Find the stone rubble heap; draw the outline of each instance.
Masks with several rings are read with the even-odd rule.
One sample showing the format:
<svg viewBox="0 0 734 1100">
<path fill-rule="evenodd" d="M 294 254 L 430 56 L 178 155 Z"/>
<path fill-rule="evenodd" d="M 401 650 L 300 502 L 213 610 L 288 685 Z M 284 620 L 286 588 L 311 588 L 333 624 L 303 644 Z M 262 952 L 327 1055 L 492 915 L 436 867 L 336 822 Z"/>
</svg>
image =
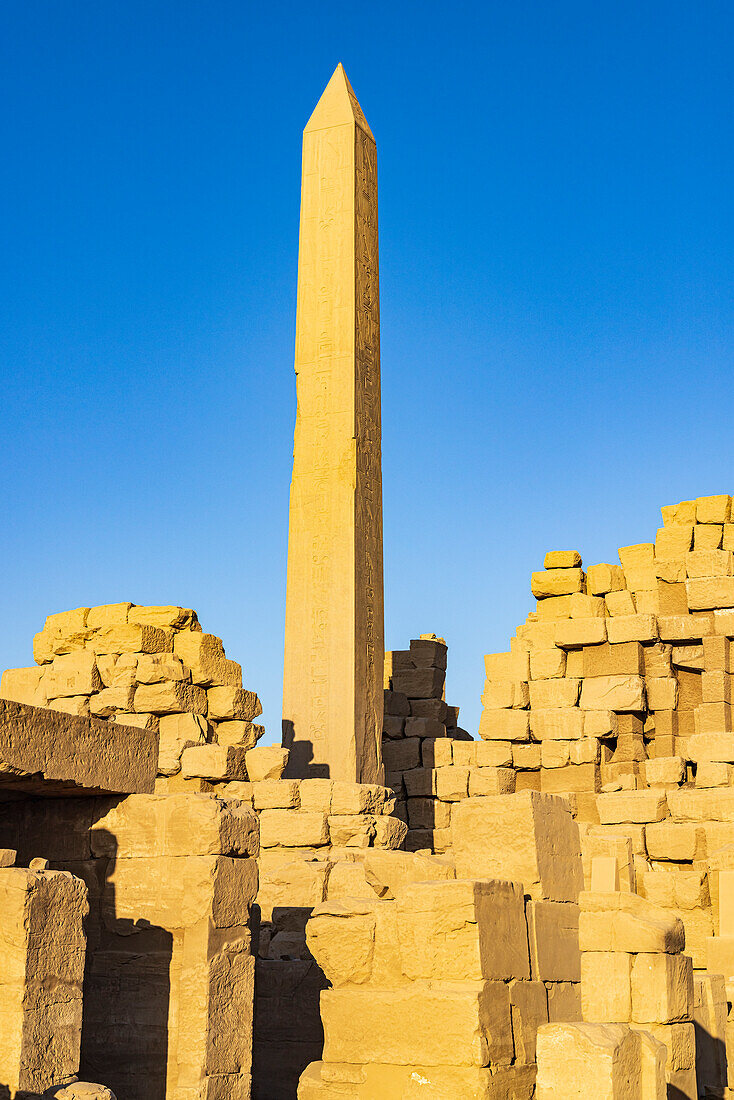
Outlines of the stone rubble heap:
<svg viewBox="0 0 734 1100">
<path fill-rule="evenodd" d="M 0 685 L 1 697 L 76 715 L 92 715 L 115 723 L 157 731 L 160 739 L 158 770 L 161 776 L 179 775 L 183 750 L 196 745 L 202 762 L 199 771 L 208 771 L 214 779 L 246 779 L 245 754 L 265 732 L 252 721 L 263 711 L 256 693 L 243 689 L 241 665 L 227 658 L 220 638 L 203 632 L 194 610 L 171 606 L 139 606 L 128 602 L 56 613 L 47 617 L 43 630 L 35 636 L 33 650 L 36 666 L 4 671 Z M 195 757 L 188 754 L 189 775 L 196 777 Z"/>
<path fill-rule="evenodd" d="M 620 565 L 600 564 L 584 569 L 577 551 L 552 551 L 546 555 L 544 570 L 533 574 L 531 586 L 538 603 L 504 653 L 487 655 L 480 737 L 502 747 L 517 773 L 516 787 L 555 792 L 597 792 L 601 789 L 678 787 L 687 784 L 707 789 L 734 784 L 734 730 L 732 712 L 734 613 L 734 517 L 729 495 L 703 497 L 662 509 L 663 523 L 654 542 L 620 548 Z"/>
</svg>

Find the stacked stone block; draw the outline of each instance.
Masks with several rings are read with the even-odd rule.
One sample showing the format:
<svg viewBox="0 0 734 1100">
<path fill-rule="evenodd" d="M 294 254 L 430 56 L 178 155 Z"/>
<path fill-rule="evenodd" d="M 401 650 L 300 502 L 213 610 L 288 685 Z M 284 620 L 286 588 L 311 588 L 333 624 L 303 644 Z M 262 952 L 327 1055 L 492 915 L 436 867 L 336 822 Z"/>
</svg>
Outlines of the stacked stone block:
<svg viewBox="0 0 734 1100">
<path fill-rule="evenodd" d="M 605 893 L 583 892 L 580 896 L 581 995 L 583 1019 L 586 1023 L 607 1024 L 629 1024 L 633 1029 L 649 1033 L 666 1047 L 666 1077 L 670 1096 L 693 1100 L 697 1099 L 693 967 L 691 958 L 684 954 L 685 932 L 681 920 L 635 894 L 618 892 Z"/>
<path fill-rule="evenodd" d="M 321 1057 L 323 1034 L 319 1012 L 319 996 L 327 981 L 306 940 L 306 924 L 314 908 L 326 901 L 363 894 L 376 896 L 366 877 L 368 865 L 382 855 L 398 855 L 407 830 L 405 823 L 392 815 L 395 799 L 385 787 L 320 779 L 284 780 L 272 775 L 254 782 L 225 785 L 250 802 L 260 819 L 260 886 L 257 898 L 260 920 L 259 948 L 256 972 L 255 1034 L 253 1097 L 257 1100 L 288 1100 L 295 1095 L 298 1079 L 305 1066 Z M 273 751 L 259 747 L 248 752 L 248 769 L 253 776 L 263 774 L 258 761 Z"/>
<path fill-rule="evenodd" d="M 734 781 L 734 735 L 732 723 L 732 677 L 734 673 L 734 517 L 730 496 L 705 497 L 662 509 L 663 523 L 654 542 L 620 548 L 619 565 L 601 564 L 584 569 L 577 551 L 554 551 L 546 555 L 544 570 L 532 574 L 531 585 L 537 607 L 517 631 L 508 653 L 487 655 L 480 736 L 504 747 L 517 773 L 516 786 L 552 792 L 594 793 L 615 789 L 731 786 Z"/>
<path fill-rule="evenodd" d="M 0 944 L 3 950 L 0 971 L 0 1079 L 9 1096 L 32 1096 L 73 1079 L 78 1074 L 82 1023 L 82 989 L 86 943 L 83 922 L 88 912 L 87 891 L 84 882 L 68 873 L 48 870 L 44 858 L 33 858 L 31 868 L 8 866 L 16 854 L 5 849 L 0 855 Z"/>
<path fill-rule="evenodd" d="M 536 1100 L 630 1100 L 666 1100 L 665 1047 L 649 1034 L 622 1024 L 581 1024 L 548 1024 L 539 1029 L 537 1037 L 537 1077 Z"/>
<path fill-rule="evenodd" d="M 44 798 L 0 803 L 0 839 L 17 850 L 19 863 L 25 863 L 42 852 L 51 869 L 40 877 L 54 888 L 88 892 L 87 950 L 83 992 L 83 1029 L 79 936 L 68 926 L 79 906 L 44 903 L 39 929 L 29 920 L 30 942 L 38 951 L 48 939 L 60 941 L 49 972 L 35 959 L 25 986 L 27 1003 L 37 984 L 49 1003 L 34 1034 L 27 1032 L 42 1066 L 58 1073 L 74 1060 L 61 1048 L 54 1048 L 43 1038 L 60 1014 L 68 1015 L 67 1047 L 82 1034 L 81 1071 L 88 1079 L 108 1082 L 118 1096 L 136 1100 L 165 1095 L 180 1100 L 203 1096 L 250 1100 L 254 967 L 250 910 L 258 889 L 258 825 L 255 813 L 240 801 L 193 793 L 102 798 Z M 36 879 L 32 871 L 15 870 L 13 875 Z"/>
<path fill-rule="evenodd" d="M 547 1020 L 545 988 L 531 978 L 522 886 L 511 882 L 458 880 L 408 883 L 395 891 L 394 899 L 350 898 L 316 907 L 307 927 L 308 943 L 332 986 L 320 995 L 325 1038 L 323 1058 L 304 1071 L 298 1093 L 300 1100 L 329 1095 L 351 1100 L 372 1100 L 377 1096 L 409 1096 L 419 1086 L 430 1096 L 509 1096 L 527 1100 L 533 1095 L 535 1075 L 535 1035 L 539 1025 Z"/>
<path fill-rule="evenodd" d="M 471 796 L 513 792 L 515 781 L 510 753 L 496 750 L 495 746 L 473 741 L 468 733 L 457 726 L 459 708 L 447 706 L 443 698 L 447 655 L 446 643 L 434 635 L 422 635 L 410 642 L 410 650 L 387 652 L 385 670 L 385 712 L 382 748 L 387 784 L 396 794 L 396 813 L 409 824 L 405 847 L 412 851 L 426 849 L 443 853 L 449 848 L 451 813 L 455 804 Z"/>
<path fill-rule="evenodd" d="M 511 796 L 487 796 L 467 799 L 457 806 L 452 819 L 452 852 L 458 878 L 477 879 L 505 877 L 523 883 L 532 980 L 542 984 L 546 992 L 549 1021 L 555 1022 L 580 1020 L 580 959 L 578 937 L 578 896 L 584 886 L 578 829 L 564 799 L 527 790 Z"/>
<path fill-rule="evenodd" d="M 256 693 L 243 689 L 241 665 L 227 658 L 220 638 L 203 632 L 194 610 L 170 606 L 139 606 L 128 602 L 91 608 L 80 608 L 49 616 L 34 640 L 34 667 L 4 671 L 0 685 L 1 697 L 77 715 L 87 715 L 158 732 L 160 741 L 158 768 L 160 776 L 178 776 L 184 749 L 192 745 L 201 749 L 201 768 L 209 772 L 209 778 L 224 780 L 246 777 L 244 755 L 265 732 L 252 722 L 263 710 Z"/>
</svg>

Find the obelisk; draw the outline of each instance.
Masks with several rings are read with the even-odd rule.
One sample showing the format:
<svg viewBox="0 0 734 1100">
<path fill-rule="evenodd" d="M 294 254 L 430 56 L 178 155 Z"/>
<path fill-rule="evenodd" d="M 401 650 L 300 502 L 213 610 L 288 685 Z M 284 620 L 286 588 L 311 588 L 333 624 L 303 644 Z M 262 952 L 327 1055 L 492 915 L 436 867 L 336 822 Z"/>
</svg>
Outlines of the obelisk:
<svg viewBox="0 0 734 1100">
<path fill-rule="evenodd" d="M 381 749 L 384 655 L 377 186 L 376 143 L 341 64 L 333 74 L 304 131 L 303 142 L 296 332 L 297 409 L 290 502 L 283 705 L 283 744 L 291 749 L 288 772 L 293 777 L 321 777 L 371 783 L 382 780 Z"/>
</svg>

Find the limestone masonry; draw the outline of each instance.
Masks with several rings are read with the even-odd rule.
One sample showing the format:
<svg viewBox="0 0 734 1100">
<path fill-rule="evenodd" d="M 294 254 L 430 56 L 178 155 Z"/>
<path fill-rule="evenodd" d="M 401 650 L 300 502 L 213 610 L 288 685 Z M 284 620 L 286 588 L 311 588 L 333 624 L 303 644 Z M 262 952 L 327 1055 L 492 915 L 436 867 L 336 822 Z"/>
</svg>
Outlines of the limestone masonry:
<svg viewBox="0 0 734 1100">
<path fill-rule="evenodd" d="M 674 1100 L 734 1100 L 734 511 L 730 496 L 707 496 L 666 508 L 654 542 L 620 548 L 619 563 L 584 567 L 577 551 L 550 551 L 530 584 L 537 603 L 504 652 L 487 656 L 479 739 L 459 725 L 459 707 L 445 702 L 448 645 L 428 632 L 385 654 L 383 626 L 378 273 L 375 141 L 340 65 L 311 118 L 304 139 L 296 362 L 298 397 L 290 519 L 282 745 L 261 745 L 260 699 L 216 635 L 204 632 L 193 608 L 122 603 L 51 613 L 33 643 L 33 665 L 4 672 L 0 684 L 0 1100 Z"/>
</svg>

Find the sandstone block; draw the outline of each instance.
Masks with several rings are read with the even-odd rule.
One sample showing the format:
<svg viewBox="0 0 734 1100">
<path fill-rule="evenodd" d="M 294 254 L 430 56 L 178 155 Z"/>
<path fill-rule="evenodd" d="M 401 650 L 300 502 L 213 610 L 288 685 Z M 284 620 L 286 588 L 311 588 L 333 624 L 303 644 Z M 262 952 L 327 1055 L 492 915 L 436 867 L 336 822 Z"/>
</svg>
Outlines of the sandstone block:
<svg viewBox="0 0 734 1100">
<path fill-rule="evenodd" d="M 731 498 L 727 495 L 719 495 L 696 498 L 696 524 L 722 524 L 730 522 Z"/>
<path fill-rule="evenodd" d="M 619 615 L 610 619 L 607 626 L 607 632 L 609 643 L 616 644 L 635 642 L 654 642 L 658 636 L 656 616 L 648 614 L 636 614 L 634 615 Z"/>
<path fill-rule="evenodd" d="M 734 607 L 734 576 L 720 576 L 718 577 L 687 580 L 686 585 L 688 604 L 691 611 Z"/>
<path fill-rule="evenodd" d="M 184 712 L 205 715 L 207 706 L 205 691 L 182 681 L 168 681 L 163 683 L 143 684 L 137 687 L 134 694 L 134 709 L 139 712 L 148 712 L 161 715 Z"/>
<path fill-rule="evenodd" d="M 534 738 L 539 741 L 552 740 L 562 740 L 566 741 L 577 740 L 585 735 L 585 717 L 584 712 L 575 706 L 547 709 L 535 709 L 530 712 L 530 728 Z"/>
<path fill-rule="evenodd" d="M 0 1076 L 8 1094 L 19 1097 L 39 1095 L 55 1082 L 75 1076 L 78 1071 L 82 1020 L 82 987 L 85 958 L 85 938 L 83 922 L 88 912 L 87 891 L 83 882 L 67 872 L 5 868 L 0 871 L 0 939 L 3 945 L 3 965 L 0 979 Z"/>
<path fill-rule="evenodd" d="M 96 665 L 95 654 L 88 649 L 77 652 L 55 657 L 51 668 L 46 671 L 43 680 L 44 689 L 48 698 L 55 698 L 90 694 L 100 689 L 102 685 Z"/>
<path fill-rule="evenodd" d="M 530 657 L 528 652 L 519 650 L 509 652 L 485 655 L 484 660 L 487 679 L 494 681 L 528 681 L 530 677 Z"/>
<path fill-rule="evenodd" d="M 515 773 L 512 768 L 476 767 L 472 766 L 469 771 L 469 797 L 476 797 L 500 794 L 510 794 L 515 792 Z"/>
<path fill-rule="evenodd" d="M 606 614 L 611 617 L 616 616 L 628 616 L 636 614 L 636 604 L 632 593 L 626 590 L 609 592 L 605 597 Z"/>
<path fill-rule="evenodd" d="M 697 838 L 695 826 L 671 821 L 648 824 L 646 828 L 646 839 L 647 851 L 650 859 L 658 861 L 691 861 L 695 858 L 697 845 Z"/>
<path fill-rule="evenodd" d="M 481 697 L 482 705 L 490 709 L 521 709 L 527 707 L 529 702 L 528 683 L 516 681 L 486 681 L 484 690 Z"/>
<path fill-rule="evenodd" d="M 530 1065 L 535 1064 L 536 1052 L 536 1036 L 538 1028 L 548 1022 L 548 1001 L 546 989 L 543 983 L 538 981 L 520 981 L 514 980 L 509 983 L 511 1018 L 516 1061 Z"/>
<path fill-rule="evenodd" d="M 522 741 L 529 739 L 529 717 L 527 711 L 515 710 L 491 710 L 484 708 L 480 719 L 479 736 L 484 739 L 491 739 L 505 741 Z"/>
<path fill-rule="evenodd" d="M 104 627 L 94 634 L 90 644 L 93 651 L 98 654 L 125 653 L 155 653 L 167 651 L 169 647 L 166 633 L 161 629 L 150 626 L 122 624 Z"/>
<path fill-rule="evenodd" d="M 137 661 L 135 677 L 138 683 L 149 684 L 162 683 L 168 680 L 179 680 L 186 681 L 190 680 L 190 672 L 185 668 L 180 658 L 170 653 L 161 654 L 141 654 Z"/>
<path fill-rule="evenodd" d="M 665 1024 L 691 1020 L 693 1005 L 693 966 L 691 958 L 686 955 L 640 953 L 634 956 L 632 967 L 632 1019 L 637 1023 L 654 1023 Z"/>
<path fill-rule="evenodd" d="M 394 673 L 392 677 L 392 687 L 394 691 L 404 694 L 410 699 L 441 698 L 444 684 L 445 674 L 443 670 L 432 668 L 403 669 Z"/>
<path fill-rule="evenodd" d="M 582 710 L 611 710 L 623 712 L 644 710 L 644 679 L 639 676 L 604 676 L 584 679 L 581 691 L 580 706 Z"/>
<path fill-rule="evenodd" d="M 678 687 L 677 680 L 672 677 L 648 677 L 646 680 L 647 708 L 652 711 L 667 710 L 673 710 L 677 707 L 678 695 Z"/>
<path fill-rule="evenodd" d="M 642 823 L 663 821 L 667 814 L 666 794 L 652 790 L 641 790 L 639 791 L 623 791 L 616 793 L 600 794 L 596 800 L 601 824 Z"/>
<path fill-rule="evenodd" d="M 563 679 L 537 680 L 531 681 L 529 686 L 531 706 L 538 709 L 549 709 L 575 707 L 578 701 L 580 680 L 565 678 Z"/>
<path fill-rule="evenodd" d="M 510 1065 L 513 1053 L 508 987 L 502 982 L 477 982 L 460 989 L 449 985 L 406 987 L 395 990 L 373 989 L 367 998 L 361 990 L 348 987 L 323 991 L 321 998 L 321 1011 L 324 1028 L 324 1061 L 357 1063 L 363 1060 L 374 1063 L 442 1065 Z"/>
<path fill-rule="evenodd" d="M 581 557 L 578 551 L 574 550 L 557 550 L 547 552 L 544 559 L 544 570 L 559 569 L 567 569 L 580 567 L 582 563 Z"/>
<path fill-rule="evenodd" d="M 281 779 L 289 758 L 289 750 L 275 746 L 261 746 L 247 751 L 246 760 L 248 775 L 251 781 L 255 782 L 267 779 Z"/>
<path fill-rule="evenodd" d="M 564 676 L 566 672 L 566 653 L 554 645 L 548 648 L 539 648 L 530 653 L 530 679 L 550 679 Z"/>
<path fill-rule="evenodd" d="M 686 574 L 689 579 L 698 579 L 731 576 L 734 571 L 734 556 L 730 550 L 714 549 L 710 550 L 695 550 L 685 555 Z"/>
<path fill-rule="evenodd" d="M 646 952 L 666 952 L 675 954 L 683 950 L 685 942 L 683 923 L 676 917 L 633 893 L 595 894 L 583 891 L 579 899 L 581 909 L 579 925 L 579 939 L 581 951 L 617 951 L 633 953 Z"/>
<path fill-rule="evenodd" d="M 679 559 L 691 549 L 693 538 L 693 524 L 682 524 L 671 527 L 658 528 L 655 545 L 656 564 L 659 559 Z"/>
<path fill-rule="evenodd" d="M 329 842 L 328 818 L 326 814 L 313 812 L 302 812 L 291 810 L 272 809 L 262 811 L 260 815 L 260 837 L 262 847 L 321 847 Z"/>
<path fill-rule="evenodd" d="M 632 1016 L 631 977 L 634 955 L 618 951 L 584 951 L 581 956 L 581 997 L 583 1020 L 588 1023 L 627 1022 Z"/>
<path fill-rule="evenodd" d="M 685 501 L 678 504 L 662 507 L 661 512 L 664 525 L 667 527 L 680 524 L 693 525 L 696 521 L 696 500 L 692 501 Z"/>
<path fill-rule="evenodd" d="M 493 979 L 530 978 L 522 887 L 511 882 L 489 881 L 478 882 L 457 880 L 409 884 L 397 894 L 397 925 L 403 973 L 412 980 L 427 979 L 458 981 Z"/>
<path fill-rule="evenodd" d="M 641 1081 L 641 1040 L 635 1032 L 621 1024 L 577 1024 L 549 1024 L 540 1028 L 537 1037 L 537 1057 L 538 1069 L 536 1085 L 536 1100 L 584 1100 L 593 1096 L 595 1100 L 642 1100 Z M 650 1099 L 658 1100 L 659 1092 L 649 1092 Z"/>
<path fill-rule="evenodd" d="M 560 622 L 556 634 L 556 644 L 563 649 L 580 649 L 586 646 L 596 646 L 607 642 L 607 630 L 606 619 L 598 617 L 586 619 L 579 618 Z"/>
<path fill-rule="evenodd" d="M 668 643 L 679 644 L 696 641 L 700 642 L 704 637 L 713 634 L 713 622 L 708 615 L 685 615 L 658 616 L 658 630 L 661 641 Z"/>
<path fill-rule="evenodd" d="M 32 705 L 44 705 L 46 698 L 45 692 L 39 694 L 39 685 L 45 672 L 44 668 L 35 665 L 28 668 L 9 669 L 4 671 L 0 680 L 0 697 L 17 702 Z"/>
<path fill-rule="evenodd" d="M 533 596 L 539 599 L 570 594 L 577 592 L 581 593 L 584 589 L 584 574 L 581 568 L 553 568 L 533 573 L 531 577 L 531 589 Z"/>
<path fill-rule="evenodd" d="M 122 793 L 153 790 L 158 752 L 157 735 L 151 731 L 134 729 L 0 699 L 0 786 L 41 794 L 78 792 L 89 794 L 109 792 Z"/>
<path fill-rule="evenodd" d="M 536 899 L 575 901 L 582 886 L 582 873 L 578 830 L 563 799 L 526 790 L 519 794 L 465 800 L 455 806 L 452 814 L 451 829 L 457 876 L 471 878 L 509 878 L 522 883 L 526 892 Z"/>
<path fill-rule="evenodd" d="M 579 909 L 575 903 L 546 901 L 528 901 L 527 908 L 528 938 L 530 949 L 532 979 L 546 982 L 559 981 L 577 982 L 581 980 L 578 931 L 579 925 Z"/>
<path fill-rule="evenodd" d="M 256 694 L 238 687 L 226 686 L 215 686 L 207 689 L 206 693 L 208 717 L 213 720 L 230 719 L 246 721 L 251 721 L 262 713 L 262 707 Z"/>
<path fill-rule="evenodd" d="M 611 564 L 597 564 L 589 567 L 587 571 L 587 590 L 590 594 L 598 596 L 624 589 L 625 584 L 623 571 L 620 566 Z"/>
</svg>

